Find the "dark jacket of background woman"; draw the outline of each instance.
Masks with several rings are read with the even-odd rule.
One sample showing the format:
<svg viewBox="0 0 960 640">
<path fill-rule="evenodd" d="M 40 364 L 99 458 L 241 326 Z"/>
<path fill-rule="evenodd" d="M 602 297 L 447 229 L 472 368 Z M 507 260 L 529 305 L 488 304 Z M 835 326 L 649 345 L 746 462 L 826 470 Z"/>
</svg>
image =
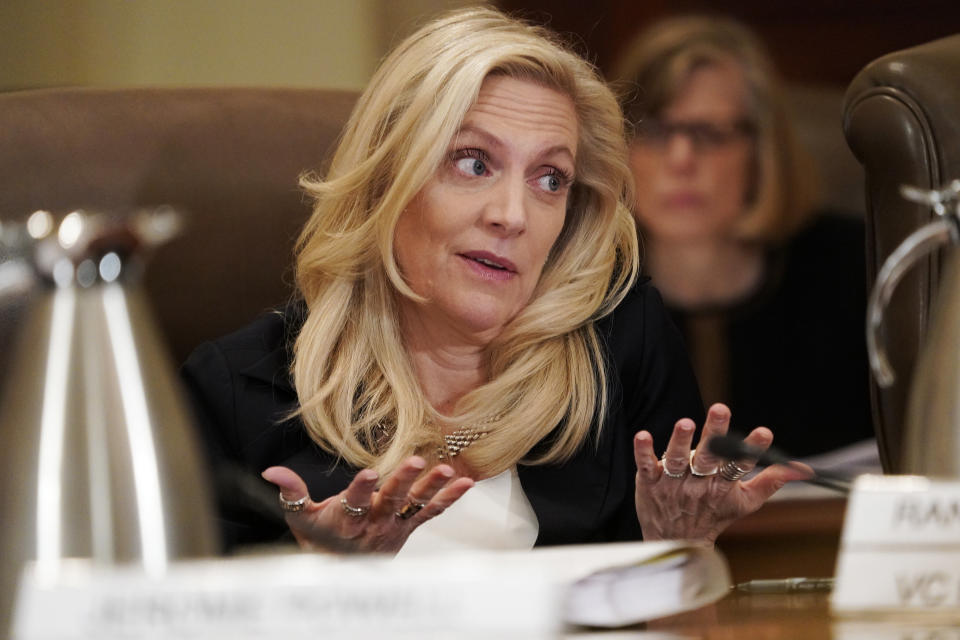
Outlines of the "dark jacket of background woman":
<svg viewBox="0 0 960 640">
<path fill-rule="evenodd" d="M 795 458 L 821 453 L 874 437 L 870 417 L 865 330 L 866 287 L 863 222 L 857 217 L 823 214 L 784 244 L 768 251 L 766 276 L 758 289 L 737 303 L 696 309 L 669 308 L 671 315 L 682 332 L 695 359 L 699 352 L 709 357 L 696 365 L 705 400 L 730 403 L 739 425 L 766 425 L 776 432 L 775 447 Z"/>
</svg>

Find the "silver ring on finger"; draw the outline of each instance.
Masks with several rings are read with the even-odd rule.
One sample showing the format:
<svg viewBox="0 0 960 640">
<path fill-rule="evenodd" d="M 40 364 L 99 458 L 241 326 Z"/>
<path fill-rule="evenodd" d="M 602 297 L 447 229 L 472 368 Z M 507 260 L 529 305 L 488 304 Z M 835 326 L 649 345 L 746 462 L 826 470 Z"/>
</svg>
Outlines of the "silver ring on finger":
<svg viewBox="0 0 960 640">
<path fill-rule="evenodd" d="M 365 506 L 355 507 L 349 504 L 346 497 L 342 497 L 340 501 L 341 506 L 346 515 L 353 517 L 364 517 L 369 511 L 370 506 Z"/>
<path fill-rule="evenodd" d="M 749 472 L 749 469 L 746 469 L 737 464 L 737 462 L 733 460 L 728 460 L 719 468 L 719 475 L 725 480 L 733 482 L 737 481 Z"/>
<path fill-rule="evenodd" d="M 696 453 L 696 449 L 690 451 L 689 463 L 690 473 L 696 477 L 710 477 L 718 473 L 718 467 L 716 466 L 705 472 L 699 471 L 694 464 L 694 458 Z"/>
<path fill-rule="evenodd" d="M 396 517 L 405 520 L 409 519 L 425 507 L 427 503 L 418 499 L 408 496 L 408 502 L 399 511 L 395 512 Z"/>
<path fill-rule="evenodd" d="M 279 494 L 279 502 L 282 512 L 293 513 L 304 511 L 306 502 L 308 496 L 304 496 L 297 500 L 286 500 L 284 497 L 281 491 Z"/>
<path fill-rule="evenodd" d="M 687 473 L 687 467 L 678 473 L 671 472 L 667 467 L 666 454 L 665 454 L 660 458 L 663 472 L 667 477 L 675 479 L 681 479 L 685 477 Z"/>
</svg>

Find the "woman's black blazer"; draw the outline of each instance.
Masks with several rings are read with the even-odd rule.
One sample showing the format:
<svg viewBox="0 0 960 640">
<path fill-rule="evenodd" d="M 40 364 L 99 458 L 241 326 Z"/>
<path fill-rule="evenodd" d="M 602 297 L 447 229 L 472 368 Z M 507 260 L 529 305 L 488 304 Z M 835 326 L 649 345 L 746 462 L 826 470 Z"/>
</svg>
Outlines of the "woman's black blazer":
<svg viewBox="0 0 960 640">
<path fill-rule="evenodd" d="M 635 466 L 631 439 L 640 428 L 650 431 L 659 450 L 665 446 L 675 421 L 687 416 L 702 424 L 703 409 L 698 390 L 680 335 L 667 315 L 658 292 L 647 282 L 640 282 L 612 314 L 597 323 L 607 351 L 609 410 L 603 425 L 572 459 L 562 464 L 530 466 L 518 464 L 519 480 L 540 524 L 536 545 L 546 545 L 640 539 L 641 535 L 635 512 L 634 493 Z M 220 514 L 225 546 L 278 540 L 287 531 L 278 511 L 267 509 L 258 497 L 276 491 L 259 477 L 262 470 L 275 464 L 290 467 L 306 481 L 312 498 L 319 501 L 344 489 L 357 470 L 312 443 L 299 419 L 288 416 L 298 401 L 289 376 L 292 343 L 301 324 L 303 305 L 292 305 L 284 311 L 265 314 L 240 331 L 199 346 L 180 370 L 196 413 L 197 423 L 215 473 Z"/>
</svg>

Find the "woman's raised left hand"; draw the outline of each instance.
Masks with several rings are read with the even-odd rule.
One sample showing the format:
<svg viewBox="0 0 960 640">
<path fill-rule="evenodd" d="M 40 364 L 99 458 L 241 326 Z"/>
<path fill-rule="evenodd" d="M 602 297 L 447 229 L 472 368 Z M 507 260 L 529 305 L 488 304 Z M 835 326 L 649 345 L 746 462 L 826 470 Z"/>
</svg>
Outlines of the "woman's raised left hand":
<svg viewBox="0 0 960 640">
<path fill-rule="evenodd" d="M 735 520 L 756 510 L 788 481 L 808 479 L 812 474 L 802 466 L 772 465 L 745 481 L 729 478 L 753 471 L 754 461 L 736 461 L 736 467 L 727 466 L 727 474 L 718 473 L 724 461 L 711 454 L 706 447 L 692 449 L 695 423 L 686 417 L 676 423 L 662 460 L 655 456 L 652 435 L 642 430 L 634 436 L 634 451 L 637 468 L 635 501 L 638 518 L 645 540 L 672 539 L 693 539 L 712 544 L 720 533 Z M 700 442 L 704 443 L 713 437 L 726 434 L 730 422 L 731 412 L 724 404 L 715 404 L 709 409 Z M 759 450 L 766 450 L 773 441 L 773 433 L 765 427 L 757 427 L 744 439 L 745 443 Z"/>
</svg>

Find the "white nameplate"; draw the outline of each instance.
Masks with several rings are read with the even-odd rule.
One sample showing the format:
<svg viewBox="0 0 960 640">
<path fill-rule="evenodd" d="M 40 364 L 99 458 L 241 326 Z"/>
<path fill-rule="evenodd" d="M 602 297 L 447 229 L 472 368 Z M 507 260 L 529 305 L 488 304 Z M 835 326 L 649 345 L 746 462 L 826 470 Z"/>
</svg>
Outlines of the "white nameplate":
<svg viewBox="0 0 960 640">
<path fill-rule="evenodd" d="M 939 624 L 935 622 L 920 620 L 905 621 L 901 620 L 894 620 L 888 617 L 878 620 L 857 620 L 845 619 L 835 621 L 831 626 L 831 634 L 832 640 L 960 640 L 960 628 L 953 624 Z"/>
<path fill-rule="evenodd" d="M 486 566 L 455 561 L 439 575 L 437 564 L 426 563 L 423 571 L 409 563 L 353 558 L 347 562 L 315 554 L 286 554 L 273 556 L 177 563 L 160 579 L 152 579 L 135 567 L 98 567 L 85 560 L 68 560 L 53 581 L 44 578 L 34 565 L 24 573 L 16 610 L 14 640 L 110 638 L 131 640 L 179 638 L 290 639 L 393 637 L 408 638 L 438 638 L 452 630 L 487 637 L 539 636 L 558 627 L 557 598 L 552 586 L 537 575 L 525 575 L 508 567 L 497 567 L 494 575 Z"/>
<path fill-rule="evenodd" d="M 723 597 L 730 587 L 726 562 L 716 550 L 680 542 L 651 542 L 584 545 L 521 551 L 477 551 L 392 558 L 381 556 L 338 556 L 292 553 L 173 563 L 161 577 L 151 577 L 138 567 L 98 566 L 87 560 L 66 560 L 49 576 L 33 564 L 24 572 L 15 613 L 14 638 L 20 640 L 227 638 L 234 640 L 277 638 L 288 640 L 327 638 L 553 638 L 568 625 L 621 626 L 698 607 Z"/>
<path fill-rule="evenodd" d="M 906 612 L 960 619 L 960 482 L 932 479 L 916 476 L 867 476 L 857 478 L 848 502 L 831 606 L 833 611 L 840 614 L 855 614 L 861 612 Z"/>
</svg>

